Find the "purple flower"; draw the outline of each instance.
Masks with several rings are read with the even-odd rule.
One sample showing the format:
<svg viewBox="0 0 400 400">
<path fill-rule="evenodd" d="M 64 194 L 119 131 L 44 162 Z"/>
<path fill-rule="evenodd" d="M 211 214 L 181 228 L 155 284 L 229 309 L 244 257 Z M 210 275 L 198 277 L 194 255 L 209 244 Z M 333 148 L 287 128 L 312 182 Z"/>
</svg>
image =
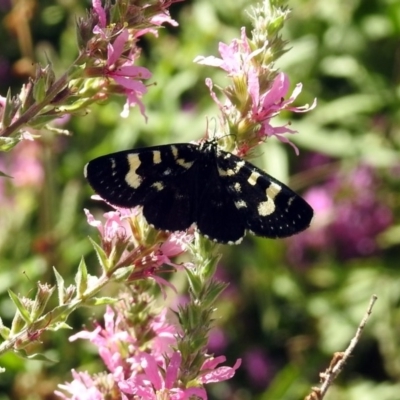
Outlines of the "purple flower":
<svg viewBox="0 0 400 400">
<path fill-rule="evenodd" d="M 59 388 L 70 394 L 72 396 L 68 396 L 64 393 L 60 391 L 55 391 L 56 395 L 64 399 L 79 400 L 104 400 L 104 393 L 99 389 L 95 383 L 95 379 L 86 372 L 78 372 L 72 369 L 72 375 L 74 379 L 72 382 L 59 385 Z"/>
<path fill-rule="evenodd" d="M 106 14 L 104 8 L 102 7 L 101 0 L 92 0 L 92 2 L 93 12 L 97 15 L 98 19 L 98 23 L 94 28 L 94 33 L 100 33 L 106 28 L 107 24 Z"/>
<path fill-rule="evenodd" d="M 115 372 L 120 367 L 126 370 L 127 364 L 125 360 L 127 351 L 129 352 L 130 345 L 133 351 L 137 341 L 133 334 L 131 334 L 126 330 L 124 330 L 122 325 L 124 322 L 123 318 L 119 313 L 117 316 L 111 307 L 108 307 L 104 316 L 104 328 L 99 325 L 91 332 L 84 330 L 70 337 L 69 341 L 74 341 L 78 339 L 84 339 L 88 340 L 98 348 L 99 354 L 110 372 Z"/>
<path fill-rule="evenodd" d="M 111 243 L 115 240 L 124 240 L 128 238 L 127 232 L 129 232 L 129 226 L 126 221 L 122 219 L 120 211 L 111 211 L 103 214 L 106 220 L 104 224 L 99 220 L 96 220 L 88 209 L 84 209 L 87 219 L 88 224 L 97 228 L 99 231 L 103 242 Z"/>
<path fill-rule="evenodd" d="M 391 209 L 385 202 L 384 197 L 380 195 L 378 178 L 372 167 L 365 165 L 360 165 L 345 174 L 339 172 L 323 185 L 315 186 L 304 194 L 304 198 L 312 205 L 315 211 L 315 215 L 311 228 L 294 239 L 288 239 L 289 245 L 289 257 L 297 265 L 304 263 L 313 258 L 322 251 L 332 250 L 343 259 L 370 256 L 379 252 L 378 235 L 385 231 L 393 223 L 393 215 Z"/>
<path fill-rule="evenodd" d="M 115 42 L 107 44 L 108 54 L 104 75 L 107 78 L 113 79 L 124 92 L 127 98 L 124 108 L 121 114 L 122 117 L 127 117 L 129 114 L 129 108 L 138 104 L 142 114 L 146 119 L 144 104 L 141 102 L 140 97 L 147 92 L 147 87 L 140 81 L 143 79 L 149 79 L 151 75 L 150 71 L 146 68 L 134 65 L 135 55 L 134 50 L 127 56 L 121 57 L 125 49 L 125 44 L 128 42 L 129 34 L 128 30 L 123 30 L 114 41 Z"/>
<path fill-rule="evenodd" d="M 226 334 L 222 329 L 218 327 L 214 327 L 210 332 L 209 337 L 208 346 L 208 351 L 213 354 L 218 353 L 222 353 L 226 348 L 228 344 L 228 339 Z"/>
<path fill-rule="evenodd" d="M 243 358 L 244 369 L 245 369 L 250 379 L 251 383 L 259 388 L 265 388 L 269 383 L 273 375 L 271 363 L 269 359 L 265 353 L 262 348 L 254 348 L 254 349 L 247 351 Z"/>
<path fill-rule="evenodd" d="M 144 372 L 137 375 L 135 379 L 130 381 L 126 381 L 120 384 L 120 386 L 124 393 L 137 395 L 146 400 L 157 400 L 161 398 L 165 398 L 173 400 L 189 400 L 191 396 L 196 396 L 201 399 L 207 399 L 207 395 L 204 389 L 199 387 L 194 387 L 184 388 L 179 381 L 178 376 L 179 369 L 181 362 L 181 354 L 176 351 L 171 356 L 168 362 L 165 360 L 165 365 L 160 366 L 152 356 L 144 352 L 140 358 L 140 365 Z"/>
<path fill-rule="evenodd" d="M 213 90 L 213 84 L 210 79 L 206 79 L 206 84 L 209 88 L 211 96 L 219 107 L 224 119 L 228 121 L 228 125 L 237 126 L 240 135 L 245 137 L 241 141 L 238 154 L 243 157 L 250 149 L 271 136 L 276 136 L 281 142 L 288 143 L 298 152 L 297 147 L 282 135 L 286 133 L 297 133 L 288 127 L 289 123 L 281 126 L 271 126 L 271 119 L 285 109 L 296 113 L 309 111 L 316 106 L 316 101 L 311 105 L 305 105 L 301 107 L 295 107 L 291 105 L 300 93 L 302 88 L 302 84 L 297 84 L 294 90 L 286 101 L 289 89 L 289 78 L 283 73 L 275 73 L 257 61 L 257 57 L 266 51 L 267 41 L 263 47 L 252 51 L 245 28 L 241 28 L 241 39 L 235 39 L 228 45 L 224 43 L 219 43 L 219 51 L 222 58 L 198 56 L 194 61 L 203 64 L 221 68 L 226 71 L 232 82 L 231 86 L 222 90 L 227 99 L 225 103 L 220 102 Z M 255 138 L 250 137 L 254 131 L 258 132 Z"/>
<path fill-rule="evenodd" d="M 287 101 L 284 100 L 287 95 L 289 88 L 289 80 L 286 74 L 280 72 L 274 80 L 270 89 L 260 94 L 260 83 L 258 79 L 252 79 L 252 83 L 249 87 L 252 100 L 252 111 L 251 119 L 262 124 L 259 133 L 260 138 L 272 136 L 276 136 L 281 142 L 290 144 L 295 150 L 297 155 L 299 152 L 297 148 L 289 139 L 281 135 L 285 133 L 296 133 L 296 131 L 288 128 L 288 124 L 281 126 L 271 126 L 270 119 L 277 115 L 283 110 L 287 110 L 298 113 L 302 112 L 306 112 L 312 109 L 316 106 L 316 100 L 311 106 L 307 105 L 299 107 L 290 106 L 300 93 L 302 88 L 302 84 L 298 83 Z"/>
<path fill-rule="evenodd" d="M 226 361 L 226 356 L 219 356 L 214 358 L 212 357 L 204 362 L 201 368 L 201 375 L 198 381 L 204 384 L 208 383 L 212 383 L 219 382 L 230 379 L 235 375 L 236 370 L 240 367 L 241 363 L 241 359 L 238 359 L 235 363 L 233 367 L 229 367 L 225 366 L 217 367 L 221 363 Z"/>
</svg>

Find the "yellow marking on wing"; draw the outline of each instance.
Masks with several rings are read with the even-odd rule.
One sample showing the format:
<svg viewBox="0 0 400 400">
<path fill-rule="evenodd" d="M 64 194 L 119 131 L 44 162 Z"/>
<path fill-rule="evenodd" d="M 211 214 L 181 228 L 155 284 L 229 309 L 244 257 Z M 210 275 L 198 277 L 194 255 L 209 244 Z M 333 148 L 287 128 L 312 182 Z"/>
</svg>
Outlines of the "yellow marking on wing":
<svg viewBox="0 0 400 400">
<path fill-rule="evenodd" d="M 126 174 L 125 179 L 126 183 L 131 187 L 135 189 L 136 189 L 141 185 L 142 181 L 143 180 L 141 176 L 136 173 L 137 169 L 140 167 L 141 163 L 140 159 L 138 154 L 130 154 L 127 156 L 129 167 L 129 172 Z"/>
</svg>

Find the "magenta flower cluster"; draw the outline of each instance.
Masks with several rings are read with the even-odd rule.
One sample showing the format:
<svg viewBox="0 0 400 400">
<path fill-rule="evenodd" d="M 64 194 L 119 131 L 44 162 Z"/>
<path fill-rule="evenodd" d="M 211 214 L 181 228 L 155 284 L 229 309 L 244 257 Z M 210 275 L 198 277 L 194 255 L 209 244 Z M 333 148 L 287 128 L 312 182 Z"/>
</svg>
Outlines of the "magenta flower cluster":
<svg viewBox="0 0 400 400">
<path fill-rule="evenodd" d="M 65 399 L 90 399 L 119 398 L 124 400 L 133 399 L 141 399 L 156 400 L 164 398 L 174 400 L 189 399 L 194 396 L 199 399 L 207 399 L 207 394 L 202 385 L 223 381 L 231 378 L 242 361 L 237 360 L 233 367 L 219 366 L 226 358 L 222 356 L 214 358 L 210 356 L 203 364 L 197 378 L 192 381 L 190 387 L 184 387 L 179 378 L 179 370 L 182 358 L 179 351 L 173 350 L 177 335 L 182 333 L 174 326 L 167 322 L 165 311 L 150 320 L 148 330 L 153 338 L 144 344 L 136 334 L 135 328 L 127 324 L 126 316 L 121 312 L 116 312 L 108 306 L 104 318 L 104 326 L 97 325 L 93 331 L 83 331 L 71 336 L 70 340 L 86 339 L 93 343 L 98 349 L 99 354 L 107 368 L 108 372 L 93 376 L 85 372 L 72 371 L 74 381 L 59 386 L 61 390 L 55 393 Z"/>
</svg>

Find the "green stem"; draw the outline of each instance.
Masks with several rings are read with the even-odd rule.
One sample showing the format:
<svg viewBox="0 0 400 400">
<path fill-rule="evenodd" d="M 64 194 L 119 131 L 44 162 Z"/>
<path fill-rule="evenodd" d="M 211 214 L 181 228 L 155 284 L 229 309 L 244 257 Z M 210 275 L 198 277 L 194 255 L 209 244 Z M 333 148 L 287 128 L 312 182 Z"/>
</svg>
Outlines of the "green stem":
<svg viewBox="0 0 400 400">
<path fill-rule="evenodd" d="M 46 97 L 42 102 L 34 104 L 27 109 L 19 118 L 8 126 L 0 135 L 4 137 L 9 137 L 20 128 L 26 124 L 32 119 L 52 101 L 56 96 L 59 93 L 68 85 L 68 79 L 72 77 L 70 77 L 70 72 L 73 67 L 81 62 L 84 58 L 84 54 L 81 54 L 64 75 L 55 82 L 49 89 L 46 95 Z"/>
</svg>

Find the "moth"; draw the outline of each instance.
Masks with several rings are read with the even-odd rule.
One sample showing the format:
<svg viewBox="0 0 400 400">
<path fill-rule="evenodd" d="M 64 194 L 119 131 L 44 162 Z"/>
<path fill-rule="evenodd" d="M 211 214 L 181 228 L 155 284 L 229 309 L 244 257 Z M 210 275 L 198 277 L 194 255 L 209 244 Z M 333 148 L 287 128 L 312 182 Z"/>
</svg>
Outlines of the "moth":
<svg viewBox="0 0 400 400">
<path fill-rule="evenodd" d="M 226 244 L 238 244 L 248 232 L 265 238 L 283 238 L 299 233 L 309 226 L 313 216 L 313 210 L 307 202 L 288 187 L 249 162 L 231 153 L 221 150 L 214 139 L 200 144 L 182 143 L 128 150 L 102 156 L 91 161 L 85 167 L 85 177 L 96 193 L 109 203 L 119 207 L 129 208 L 137 206 L 142 206 L 144 216 L 149 224 L 163 231 L 184 231 L 193 225 L 199 233 L 216 242 Z"/>
</svg>

